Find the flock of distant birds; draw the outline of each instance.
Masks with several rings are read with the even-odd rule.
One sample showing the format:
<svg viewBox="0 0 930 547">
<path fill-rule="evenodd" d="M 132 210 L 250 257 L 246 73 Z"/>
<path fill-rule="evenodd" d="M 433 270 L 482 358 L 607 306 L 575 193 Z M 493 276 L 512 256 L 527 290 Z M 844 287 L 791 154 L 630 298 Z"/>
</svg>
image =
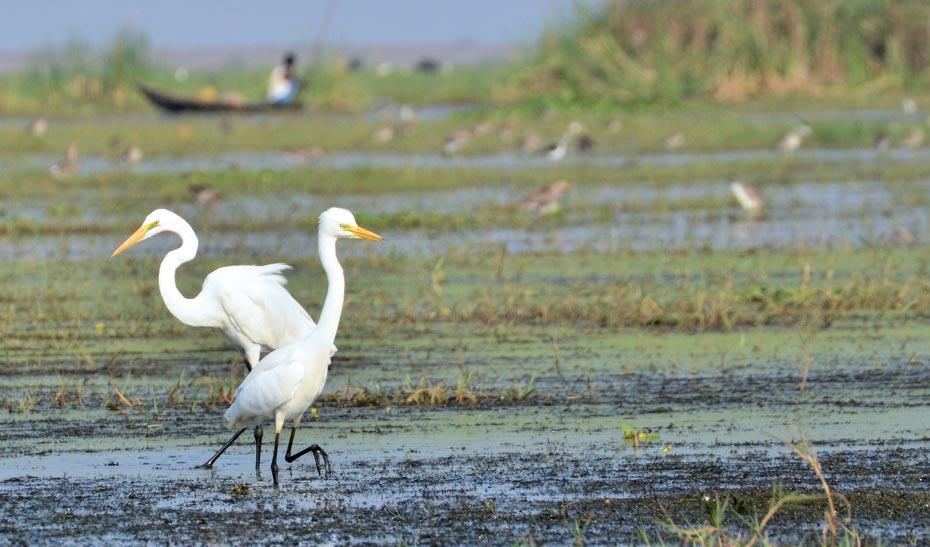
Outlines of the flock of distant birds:
<svg viewBox="0 0 930 547">
<path fill-rule="evenodd" d="M 595 148 L 595 142 L 580 122 L 572 120 L 558 139 L 547 144 L 535 132 L 526 132 L 518 144 L 523 153 L 545 157 L 553 165 L 563 161 L 571 151 L 586 154 Z M 492 121 L 482 121 L 470 127 L 454 131 L 443 140 L 441 151 L 444 156 L 451 157 L 461 153 L 472 140 L 495 132 L 503 142 L 512 142 L 516 136 L 516 127 L 511 119 L 496 126 Z M 520 209 L 540 215 L 551 215 L 561 210 L 561 201 L 570 188 L 568 182 L 559 180 L 525 197 L 519 204 Z M 731 193 L 750 220 L 757 220 L 763 216 L 764 202 L 759 190 L 739 180 L 731 180 L 730 186 Z M 372 134 L 375 143 L 386 143 L 410 131 L 417 121 L 417 112 L 409 106 L 402 106 L 397 113 L 396 123 L 381 126 Z M 70 143 L 65 157 L 50 166 L 49 173 L 57 179 L 68 178 L 79 171 L 79 150 L 76 143 Z M 778 151 L 789 153 L 799 150 L 811 133 L 811 129 L 805 122 L 784 134 L 775 145 Z M 118 136 L 110 143 L 112 148 L 123 151 L 119 154 L 120 161 L 131 167 L 139 164 L 143 158 L 143 151 L 136 145 L 123 146 Z M 189 189 L 194 202 L 202 206 L 211 206 L 220 200 L 220 193 L 210 186 L 191 186 Z M 925 143 L 925 131 L 919 126 L 914 126 L 899 142 L 900 147 L 906 149 L 919 149 Z M 313 160 L 325 155 L 325 150 L 316 146 L 289 149 L 293 155 L 306 160 Z M 41 117 L 30 122 L 26 128 L 27 133 L 34 136 L 43 136 L 50 129 L 47 118 Z M 672 152 L 685 145 L 685 133 L 675 131 L 664 139 L 664 148 Z M 886 132 L 880 132 L 874 137 L 873 146 L 880 151 L 892 148 L 892 140 Z M 917 114 L 917 104 L 911 99 L 905 99 L 901 106 L 906 115 Z M 608 125 L 608 133 L 618 133 L 622 128 L 621 121 L 615 120 Z"/>
</svg>

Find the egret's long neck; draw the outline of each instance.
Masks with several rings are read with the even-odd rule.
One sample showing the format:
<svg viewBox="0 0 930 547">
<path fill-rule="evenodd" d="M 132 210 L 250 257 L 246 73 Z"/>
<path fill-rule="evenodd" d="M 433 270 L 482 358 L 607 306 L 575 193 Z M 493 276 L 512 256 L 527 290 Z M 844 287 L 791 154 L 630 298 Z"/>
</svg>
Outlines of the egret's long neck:
<svg viewBox="0 0 930 547">
<path fill-rule="evenodd" d="M 328 289 L 316 329 L 313 334 L 324 337 L 323 341 L 330 345 L 335 339 L 339 324 L 344 301 L 345 280 L 343 270 L 336 256 L 336 238 L 321 231 L 318 239 L 319 253 L 322 265 L 326 273 L 328 282 Z"/>
<path fill-rule="evenodd" d="M 204 322 L 203 312 L 196 304 L 194 299 L 185 298 L 177 288 L 175 276 L 179 266 L 194 259 L 197 253 L 198 241 L 193 229 L 185 223 L 170 230 L 179 235 L 182 243 L 180 247 L 168 253 L 161 263 L 159 271 L 159 287 L 161 295 L 168 310 L 180 321 L 191 326 L 212 326 Z"/>
</svg>

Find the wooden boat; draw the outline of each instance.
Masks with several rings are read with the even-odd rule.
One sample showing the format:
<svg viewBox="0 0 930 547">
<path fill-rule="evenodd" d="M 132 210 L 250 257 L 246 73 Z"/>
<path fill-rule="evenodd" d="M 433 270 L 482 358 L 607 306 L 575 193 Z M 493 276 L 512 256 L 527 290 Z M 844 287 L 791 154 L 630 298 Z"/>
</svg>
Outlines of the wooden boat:
<svg viewBox="0 0 930 547">
<path fill-rule="evenodd" d="M 235 112 L 250 113 L 295 111 L 302 109 L 302 103 L 298 102 L 279 105 L 263 102 L 244 102 L 220 99 L 212 100 L 204 100 L 193 97 L 177 95 L 156 90 L 142 84 L 138 84 L 139 91 L 157 107 L 165 111 L 174 113 L 183 112 Z"/>
</svg>

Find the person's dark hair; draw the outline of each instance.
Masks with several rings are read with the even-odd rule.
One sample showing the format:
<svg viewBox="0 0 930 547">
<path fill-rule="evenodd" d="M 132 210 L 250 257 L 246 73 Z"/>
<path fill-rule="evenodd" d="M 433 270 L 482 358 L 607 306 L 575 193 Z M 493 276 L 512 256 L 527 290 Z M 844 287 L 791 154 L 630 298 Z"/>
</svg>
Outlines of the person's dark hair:
<svg viewBox="0 0 930 547">
<path fill-rule="evenodd" d="M 284 59 L 284 64 L 289 66 L 293 65 L 295 61 L 295 57 L 294 53 L 290 52 L 289 52 L 285 54 Z"/>
</svg>

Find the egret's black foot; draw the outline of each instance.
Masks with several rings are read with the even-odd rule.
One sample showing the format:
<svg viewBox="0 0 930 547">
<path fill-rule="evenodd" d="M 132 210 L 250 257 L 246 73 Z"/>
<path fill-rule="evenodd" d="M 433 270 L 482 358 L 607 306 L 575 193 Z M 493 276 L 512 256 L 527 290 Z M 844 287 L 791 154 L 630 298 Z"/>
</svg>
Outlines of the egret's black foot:
<svg viewBox="0 0 930 547">
<path fill-rule="evenodd" d="M 318 444 L 314 444 L 293 455 L 288 452 L 285 456 L 285 461 L 291 463 L 307 453 L 312 453 L 315 461 L 316 468 L 320 477 L 324 477 L 325 470 L 325 478 L 330 478 L 333 473 L 331 463 L 327 453 Z M 321 468 L 321 458 L 323 463 Z"/>
</svg>

